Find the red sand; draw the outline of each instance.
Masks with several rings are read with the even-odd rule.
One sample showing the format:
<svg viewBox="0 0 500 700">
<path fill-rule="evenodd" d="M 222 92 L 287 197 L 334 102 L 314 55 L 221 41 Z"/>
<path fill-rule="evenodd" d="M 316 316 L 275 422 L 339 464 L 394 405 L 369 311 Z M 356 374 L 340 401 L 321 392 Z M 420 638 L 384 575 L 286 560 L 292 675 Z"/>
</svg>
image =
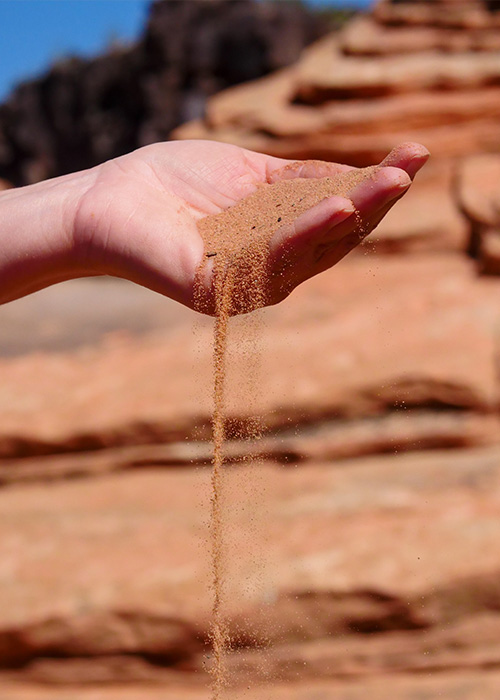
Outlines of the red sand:
<svg viewBox="0 0 500 700">
<path fill-rule="evenodd" d="M 224 569 L 223 554 L 223 508 L 221 500 L 223 453 L 225 434 L 225 364 L 229 318 L 236 313 L 247 313 L 266 305 L 268 299 L 269 247 L 274 233 L 283 226 L 290 224 L 302 214 L 326 198 L 335 195 L 346 196 L 363 180 L 372 177 L 377 168 L 355 169 L 334 177 L 285 179 L 272 184 L 261 184 L 254 193 L 221 213 L 203 218 L 197 226 L 205 244 L 205 256 L 197 274 L 196 307 L 202 312 L 210 307 L 203 281 L 209 261 L 213 266 L 213 290 L 215 310 L 214 367 L 213 459 L 211 513 L 213 610 L 212 642 L 214 652 L 213 679 L 213 700 L 219 700 L 227 683 L 227 671 L 224 657 L 231 644 L 224 615 L 223 586 Z M 357 224 L 361 229 L 363 223 L 358 215 Z"/>
</svg>

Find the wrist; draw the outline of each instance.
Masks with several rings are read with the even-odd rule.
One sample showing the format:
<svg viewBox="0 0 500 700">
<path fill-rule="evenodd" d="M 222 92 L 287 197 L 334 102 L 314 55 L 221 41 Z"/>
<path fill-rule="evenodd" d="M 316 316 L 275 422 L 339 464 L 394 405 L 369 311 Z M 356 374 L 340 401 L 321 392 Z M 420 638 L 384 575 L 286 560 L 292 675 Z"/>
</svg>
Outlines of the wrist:
<svg viewBox="0 0 500 700">
<path fill-rule="evenodd" d="M 74 224 L 79 201 L 93 182 L 93 171 L 89 170 L 0 193 L 0 248 L 2 252 L 0 260 L 0 304 L 58 282 L 74 277 L 92 274 L 91 270 L 86 271 L 74 234 Z"/>
</svg>

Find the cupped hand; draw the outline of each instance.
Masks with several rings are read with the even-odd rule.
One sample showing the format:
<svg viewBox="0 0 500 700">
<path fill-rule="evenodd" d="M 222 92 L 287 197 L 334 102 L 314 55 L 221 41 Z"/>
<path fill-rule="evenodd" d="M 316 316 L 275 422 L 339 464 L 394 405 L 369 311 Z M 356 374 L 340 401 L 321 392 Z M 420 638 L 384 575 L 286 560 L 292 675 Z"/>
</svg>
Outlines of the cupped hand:
<svg viewBox="0 0 500 700">
<path fill-rule="evenodd" d="M 126 278 L 164 294 L 193 308 L 196 272 L 204 256 L 203 243 L 196 227 L 201 217 L 220 212 L 255 191 L 259 184 L 275 182 L 284 178 L 333 176 L 351 169 L 347 166 L 317 161 L 294 162 L 211 141 L 175 141 L 151 145 L 95 167 L 90 185 L 79 200 L 74 219 L 74 239 L 77 258 L 88 274 L 108 274 Z M 417 144 L 407 143 L 393 150 L 370 179 L 363 181 L 344 197 L 330 197 L 306 212 L 291 225 L 278 230 L 271 242 L 270 257 L 272 272 L 268 296 L 271 304 L 281 300 L 299 283 L 332 266 L 360 242 L 359 215 L 363 222 L 363 236 L 372 231 L 397 200 L 408 190 L 412 179 L 428 158 L 428 150 Z"/>
</svg>

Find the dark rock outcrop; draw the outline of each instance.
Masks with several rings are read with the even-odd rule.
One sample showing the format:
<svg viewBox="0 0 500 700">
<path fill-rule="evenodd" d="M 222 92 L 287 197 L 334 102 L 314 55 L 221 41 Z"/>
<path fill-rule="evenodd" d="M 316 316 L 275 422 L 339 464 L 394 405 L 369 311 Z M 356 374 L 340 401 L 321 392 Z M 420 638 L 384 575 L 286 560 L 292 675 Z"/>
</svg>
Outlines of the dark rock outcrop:
<svg viewBox="0 0 500 700">
<path fill-rule="evenodd" d="M 295 61 L 304 45 L 320 34 L 320 21 L 299 4 L 284 2 L 255 2 L 251 0 L 192 0 L 188 2 L 157 0 L 151 7 L 149 20 L 142 39 L 135 45 L 127 47 L 112 47 L 108 53 L 91 60 L 72 57 L 58 63 L 39 79 L 21 84 L 0 108 L 0 176 L 18 186 L 91 166 L 145 144 L 167 138 L 171 130 L 184 121 L 202 116 L 206 98 L 221 89 L 262 76 Z"/>
</svg>

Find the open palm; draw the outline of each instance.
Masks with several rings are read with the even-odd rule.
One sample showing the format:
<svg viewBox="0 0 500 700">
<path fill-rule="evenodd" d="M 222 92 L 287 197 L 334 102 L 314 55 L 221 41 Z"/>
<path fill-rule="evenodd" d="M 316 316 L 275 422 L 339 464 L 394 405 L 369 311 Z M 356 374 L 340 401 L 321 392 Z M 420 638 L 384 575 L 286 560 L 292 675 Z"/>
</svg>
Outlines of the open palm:
<svg viewBox="0 0 500 700">
<path fill-rule="evenodd" d="M 193 306 L 196 271 L 203 258 L 203 242 L 197 230 L 197 223 L 202 217 L 219 212 L 255 191 L 259 184 L 292 177 L 323 177 L 345 171 L 348 166 L 312 161 L 296 163 L 224 144 L 207 141 L 181 141 L 153 144 L 94 168 L 92 183 L 80 201 L 75 219 L 74 234 L 79 257 L 84 259 L 91 273 L 124 277 L 171 297 L 188 306 Z M 428 157 L 426 149 L 416 144 L 404 144 L 390 153 L 373 179 L 358 186 L 346 197 L 330 197 L 302 215 L 295 223 L 277 231 L 271 244 L 271 265 L 287 272 L 275 277 L 269 295 L 271 303 L 279 301 L 299 283 L 334 264 L 360 241 L 354 209 L 360 212 L 366 233 L 371 231 L 400 196 L 407 190 L 412 178 Z M 287 264 L 283 269 L 285 250 Z"/>
</svg>

